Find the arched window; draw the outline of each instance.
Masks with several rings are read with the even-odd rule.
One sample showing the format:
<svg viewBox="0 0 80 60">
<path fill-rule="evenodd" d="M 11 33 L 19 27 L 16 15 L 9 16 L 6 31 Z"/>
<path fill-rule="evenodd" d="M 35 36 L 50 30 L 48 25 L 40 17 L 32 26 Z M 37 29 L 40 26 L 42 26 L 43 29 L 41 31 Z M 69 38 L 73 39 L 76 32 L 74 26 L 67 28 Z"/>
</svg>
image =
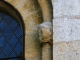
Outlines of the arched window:
<svg viewBox="0 0 80 60">
<path fill-rule="evenodd" d="M 23 60 L 24 58 L 24 35 L 25 37 L 24 32 L 24 26 L 23 21 L 20 15 L 17 10 L 13 8 L 10 4 L 4 1 L 2 1 L 0 0 L 0 60 Z"/>
</svg>

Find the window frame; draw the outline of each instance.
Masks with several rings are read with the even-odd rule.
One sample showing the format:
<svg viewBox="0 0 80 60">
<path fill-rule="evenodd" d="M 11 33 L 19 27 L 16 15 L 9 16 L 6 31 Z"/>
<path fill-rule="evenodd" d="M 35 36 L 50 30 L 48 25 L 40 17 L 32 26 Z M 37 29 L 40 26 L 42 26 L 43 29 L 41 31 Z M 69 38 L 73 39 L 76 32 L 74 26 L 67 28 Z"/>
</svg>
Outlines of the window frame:
<svg viewBox="0 0 80 60">
<path fill-rule="evenodd" d="M 16 9 L 9 3 L 3 0 L 0 0 L 0 12 L 2 12 L 10 16 L 14 19 L 20 24 L 22 29 L 23 29 L 23 59 L 25 59 L 25 27 L 22 17 L 17 9 Z"/>
</svg>

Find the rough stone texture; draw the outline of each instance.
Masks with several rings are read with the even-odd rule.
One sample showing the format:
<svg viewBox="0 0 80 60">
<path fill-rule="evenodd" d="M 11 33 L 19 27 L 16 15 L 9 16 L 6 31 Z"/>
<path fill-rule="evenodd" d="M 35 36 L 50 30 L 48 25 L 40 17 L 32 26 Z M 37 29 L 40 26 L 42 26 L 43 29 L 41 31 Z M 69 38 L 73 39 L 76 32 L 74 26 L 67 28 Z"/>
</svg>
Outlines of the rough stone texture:
<svg viewBox="0 0 80 60">
<path fill-rule="evenodd" d="M 25 27 L 25 58 L 29 60 L 29 59 L 32 60 L 33 60 L 34 57 L 35 59 L 36 60 L 41 60 L 39 59 L 41 56 L 41 49 L 38 39 L 37 29 L 38 25 L 42 22 L 43 18 L 42 20 L 42 14 L 40 8 L 40 7 L 37 0 L 32 1 L 34 0 L 6 0 L 6 1 L 15 7 L 20 13 L 21 14 L 24 21 Z"/>
<path fill-rule="evenodd" d="M 35 56 L 37 57 L 31 57 L 24 59 L 27 60 L 41 60 L 41 57 L 39 56 Z"/>
<path fill-rule="evenodd" d="M 51 22 L 53 18 L 53 10 L 51 0 L 38 0 L 39 3 L 42 11 L 43 17 L 44 22 Z"/>
<path fill-rule="evenodd" d="M 47 42 L 51 43 L 52 41 L 52 27 L 51 29 L 52 25 L 51 27 L 51 22 L 43 22 L 43 23 L 39 25 L 38 30 L 39 34 L 38 32 L 39 36 L 39 41 L 42 43 L 46 43 Z"/>
<path fill-rule="evenodd" d="M 44 43 L 43 47 L 42 48 L 42 60 L 52 60 L 52 46 L 48 43 Z"/>
<path fill-rule="evenodd" d="M 53 51 L 53 60 L 80 60 L 80 41 L 74 41 L 70 42 L 65 42 L 57 43 L 59 42 L 55 43 L 54 42 Z"/>
<path fill-rule="evenodd" d="M 80 19 L 72 19 L 62 18 L 60 19 L 54 19 L 53 22 L 53 30 L 54 36 L 53 34 L 54 42 L 58 42 L 69 41 L 80 40 Z"/>
<path fill-rule="evenodd" d="M 53 60 L 80 60 L 80 45 L 79 47 L 80 43 L 80 31 L 79 33 L 80 29 L 80 13 L 79 15 L 80 11 L 80 1 L 78 0 L 52 0 L 54 10 L 53 8 L 53 18 L 54 16 L 53 23 Z"/>
<path fill-rule="evenodd" d="M 52 60 L 52 27 L 51 29 L 52 25 L 51 27 L 51 22 L 42 22 L 44 23 L 40 24 L 38 28 L 39 40 L 42 46 L 42 59 L 40 60 Z"/>
<path fill-rule="evenodd" d="M 80 15 L 79 12 L 80 14 L 80 0 L 64 0 L 66 1 L 62 0 L 52 0 L 53 4 L 53 8 L 54 8 L 53 12 L 54 14 L 54 18 L 59 18 L 65 16 L 73 16 Z"/>
<path fill-rule="evenodd" d="M 20 13 L 23 19 L 25 26 L 25 56 L 26 60 L 34 60 L 32 59 L 37 60 L 41 60 L 41 48 L 40 44 L 38 40 L 38 36 L 37 29 L 38 25 L 43 22 L 44 19 L 45 23 L 47 21 L 51 22 L 53 17 L 52 14 L 52 7 L 51 0 L 39 0 L 39 2 L 38 4 L 38 0 L 4 0 L 6 1 L 16 8 Z M 47 58 L 50 59 L 48 57 L 50 57 L 50 54 L 48 54 L 50 52 L 51 53 L 50 49 L 48 53 L 47 51 L 48 56 Z M 45 53 L 44 50 L 43 52 Z M 39 7 L 41 6 L 41 8 Z M 39 5 L 40 3 L 40 6 Z"/>
</svg>

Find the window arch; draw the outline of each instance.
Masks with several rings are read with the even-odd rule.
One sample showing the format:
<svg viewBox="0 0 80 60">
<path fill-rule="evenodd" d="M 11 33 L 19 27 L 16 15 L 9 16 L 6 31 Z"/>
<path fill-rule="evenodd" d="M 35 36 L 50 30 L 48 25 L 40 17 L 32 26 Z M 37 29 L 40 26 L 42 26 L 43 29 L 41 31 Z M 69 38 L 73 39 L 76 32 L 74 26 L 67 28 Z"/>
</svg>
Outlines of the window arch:
<svg viewBox="0 0 80 60">
<path fill-rule="evenodd" d="M 12 6 L 8 3 L 2 0 L 0 0 L 0 59 L 4 59 L 2 60 L 6 59 L 11 60 L 9 59 L 19 60 L 24 59 L 24 35 L 25 37 L 24 33 L 25 35 L 24 30 L 24 24 L 22 19 L 18 11 Z"/>
</svg>

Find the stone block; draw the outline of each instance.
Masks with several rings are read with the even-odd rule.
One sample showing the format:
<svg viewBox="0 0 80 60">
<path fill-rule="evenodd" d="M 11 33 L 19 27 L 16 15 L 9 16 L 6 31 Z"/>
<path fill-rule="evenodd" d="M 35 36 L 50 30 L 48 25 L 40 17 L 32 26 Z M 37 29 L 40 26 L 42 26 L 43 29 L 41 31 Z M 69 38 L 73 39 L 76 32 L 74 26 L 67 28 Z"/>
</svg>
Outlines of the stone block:
<svg viewBox="0 0 80 60">
<path fill-rule="evenodd" d="M 53 22 L 53 41 L 56 42 L 64 42 L 69 41 L 80 40 L 80 19 L 72 19 L 63 18 L 59 19 L 54 19 Z"/>
<path fill-rule="evenodd" d="M 80 41 L 75 41 L 71 42 L 66 42 L 58 43 L 54 43 L 53 48 L 53 60 L 79 60 L 80 58 L 80 49 L 79 44 L 80 46 Z"/>
<path fill-rule="evenodd" d="M 80 15 L 80 0 L 52 0 L 53 6 L 54 10 L 53 8 L 53 12 L 54 18 L 56 18 L 66 16 L 73 16 Z"/>
</svg>

